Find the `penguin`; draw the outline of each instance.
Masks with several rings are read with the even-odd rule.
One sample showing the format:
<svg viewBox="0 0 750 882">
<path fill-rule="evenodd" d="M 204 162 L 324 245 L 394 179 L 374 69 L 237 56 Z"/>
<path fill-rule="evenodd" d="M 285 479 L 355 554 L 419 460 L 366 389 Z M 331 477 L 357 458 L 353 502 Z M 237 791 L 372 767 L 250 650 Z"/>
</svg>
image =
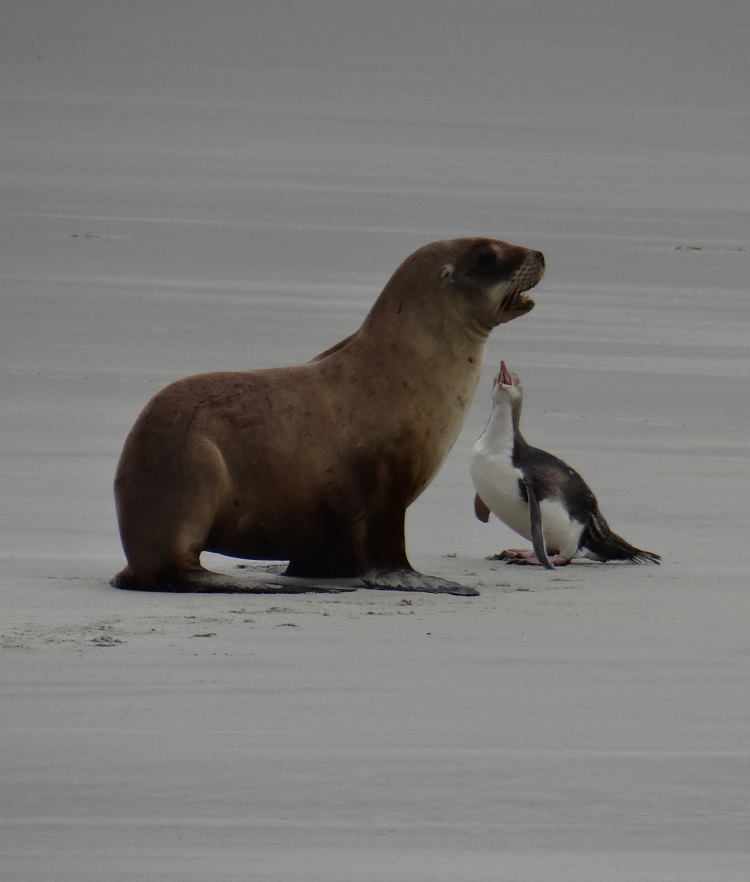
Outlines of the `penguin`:
<svg viewBox="0 0 750 882">
<path fill-rule="evenodd" d="M 493 408 L 486 428 L 474 446 L 470 461 L 470 473 L 476 492 L 474 507 L 477 518 L 486 524 L 492 512 L 509 527 L 532 542 L 532 549 L 508 549 L 493 557 L 514 564 L 540 565 L 548 569 L 569 564 L 573 558 L 585 558 L 601 562 L 616 560 L 638 563 L 660 563 L 661 555 L 636 548 L 612 531 L 600 511 L 596 497 L 580 474 L 556 456 L 527 443 L 520 430 L 523 391 L 519 377 L 508 370 L 505 361 L 501 361 L 500 371 L 494 379 L 492 396 Z"/>
</svg>

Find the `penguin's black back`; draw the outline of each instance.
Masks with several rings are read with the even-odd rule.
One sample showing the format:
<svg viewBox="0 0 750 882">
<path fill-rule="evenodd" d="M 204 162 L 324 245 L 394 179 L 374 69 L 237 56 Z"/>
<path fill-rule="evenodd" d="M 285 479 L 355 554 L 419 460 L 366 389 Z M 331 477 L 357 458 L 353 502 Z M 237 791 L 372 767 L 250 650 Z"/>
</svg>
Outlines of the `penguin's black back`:
<svg viewBox="0 0 750 882">
<path fill-rule="evenodd" d="M 529 445 L 522 436 L 517 435 L 513 453 L 513 463 L 523 474 L 534 490 L 539 501 L 550 498 L 558 498 L 562 500 L 570 517 L 584 525 L 597 509 L 596 498 L 580 474 L 562 460 L 547 451 Z"/>
<path fill-rule="evenodd" d="M 659 563 L 661 559 L 658 554 L 636 548 L 612 531 L 599 509 L 597 499 L 581 475 L 566 463 L 551 453 L 529 445 L 517 431 L 513 453 L 513 464 L 523 472 L 525 480 L 531 484 L 539 502 L 548 498 L 561 499 L 570 517 L 584 526 L 579 545 L 604 560 L 625 560 L 633 562 Z M 519 481 L 519 493 L 528 502 L 528 495 L 523 481 Z"/>
</svg>

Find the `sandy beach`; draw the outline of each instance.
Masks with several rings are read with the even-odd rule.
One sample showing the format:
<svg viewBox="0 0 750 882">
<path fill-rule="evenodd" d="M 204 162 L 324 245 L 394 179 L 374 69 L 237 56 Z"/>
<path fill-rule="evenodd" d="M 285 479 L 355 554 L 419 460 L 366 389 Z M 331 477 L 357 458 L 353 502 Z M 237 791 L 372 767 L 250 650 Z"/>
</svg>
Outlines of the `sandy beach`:
<svg viewBox="0 0 750 882">
<path fill-rule="evenodd" d="M 746 550 L 750 527 L 750 341 L 749 10 L 745 2 L 501 2 L 147 2 L 10 0 L 0 35 L 0 284 L 0 700 L 0 877 L 14 882 L 168 880 L 575 882 L 745 882 L 750 864 L 750 591 Z M 426 241 L 480 234 L 543 250 L 548 266 L 530 314 L 494 331 L 487 346 L 481 382 L 462 433 L 437 478 L 407 513 L 407 546 L 416 568 L 479 588 L 476 599 L 363 589 L 336 596 L 194 596 L 117 592 L 108 581 L 124 564 L 111 497 L 114 470 L 127 432 L 149 398 L 173 379 L 202 372 L 305 362 L 357 328 L 397 264 Z M 468 456 L 489 415 L 491 383 L 502 358 L 523 378 L 525 437 L 569 462 L 586 477 L 612 527 L 635 545 L 661 553 L 661 567 L 579 562 L 551 572 L 486 559 L 520 540 L 499 522 L 475 519 Z M 239 561 L 206 554 L 207 565 L 240 575 Z"/>
</svg>

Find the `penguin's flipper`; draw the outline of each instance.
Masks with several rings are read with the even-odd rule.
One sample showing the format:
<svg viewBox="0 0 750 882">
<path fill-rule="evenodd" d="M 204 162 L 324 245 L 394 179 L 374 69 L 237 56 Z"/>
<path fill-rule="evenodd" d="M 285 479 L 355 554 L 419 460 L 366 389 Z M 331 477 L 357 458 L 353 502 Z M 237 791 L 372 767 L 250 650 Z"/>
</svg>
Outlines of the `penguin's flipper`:
<svg viewBox="0 0 750 882">
<path fill-rule="evenodd" d="M 524 481 L 524 485 L 527 493 L 529 508 L 530 526 L 533 549 L 539 564 L 547 569 L 555 569 L 547 558 L 543 534 L 541 512 L 537 496 L 530 481 Z"/>
<path fill-rule="evenodd" d="M 476 516 L 481 522 L 486 523 L 489 521 L 490 514 L 490 510 L 477 493 L 474 500 L 474 511 Z"/>
</svg>

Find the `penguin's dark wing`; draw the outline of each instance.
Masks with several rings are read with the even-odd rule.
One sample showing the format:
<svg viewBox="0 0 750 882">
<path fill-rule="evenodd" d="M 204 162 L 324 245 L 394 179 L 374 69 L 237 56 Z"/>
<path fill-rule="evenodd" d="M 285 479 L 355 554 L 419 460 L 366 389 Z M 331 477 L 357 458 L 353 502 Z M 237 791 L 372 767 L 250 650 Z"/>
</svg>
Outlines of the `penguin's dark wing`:
<svg viewBox="0 0 750 882">
<path fill-rule="evenodd" d="M 543 534 L 541 512 L 537 495 L 532 482 L 528 480 L 524 480 L 529 509 L 530 525 L 532 544 L 535 554 L 539 564 L 550 570 L 554 568 L 547 558 Z"/>
<path fill-rule="evenodd" d="M 570 517 L 582 524 L 587 523 L 592 513 L 596 508 L 596 498 L 581 475 L 565 462 L 554 455 L 539 448 L 529 447 L 527 455 L 530 466 L 529 470 L 537 496 L 540 501 L 547 498 L 559 498 L 563 500 Z"/>
<path fill-rule="evenodd" d="M 477 518 L 484 523 L 489 522 L 490 510 L 477 493 L 474 499 L 474 511 Z"/>
</svg>

